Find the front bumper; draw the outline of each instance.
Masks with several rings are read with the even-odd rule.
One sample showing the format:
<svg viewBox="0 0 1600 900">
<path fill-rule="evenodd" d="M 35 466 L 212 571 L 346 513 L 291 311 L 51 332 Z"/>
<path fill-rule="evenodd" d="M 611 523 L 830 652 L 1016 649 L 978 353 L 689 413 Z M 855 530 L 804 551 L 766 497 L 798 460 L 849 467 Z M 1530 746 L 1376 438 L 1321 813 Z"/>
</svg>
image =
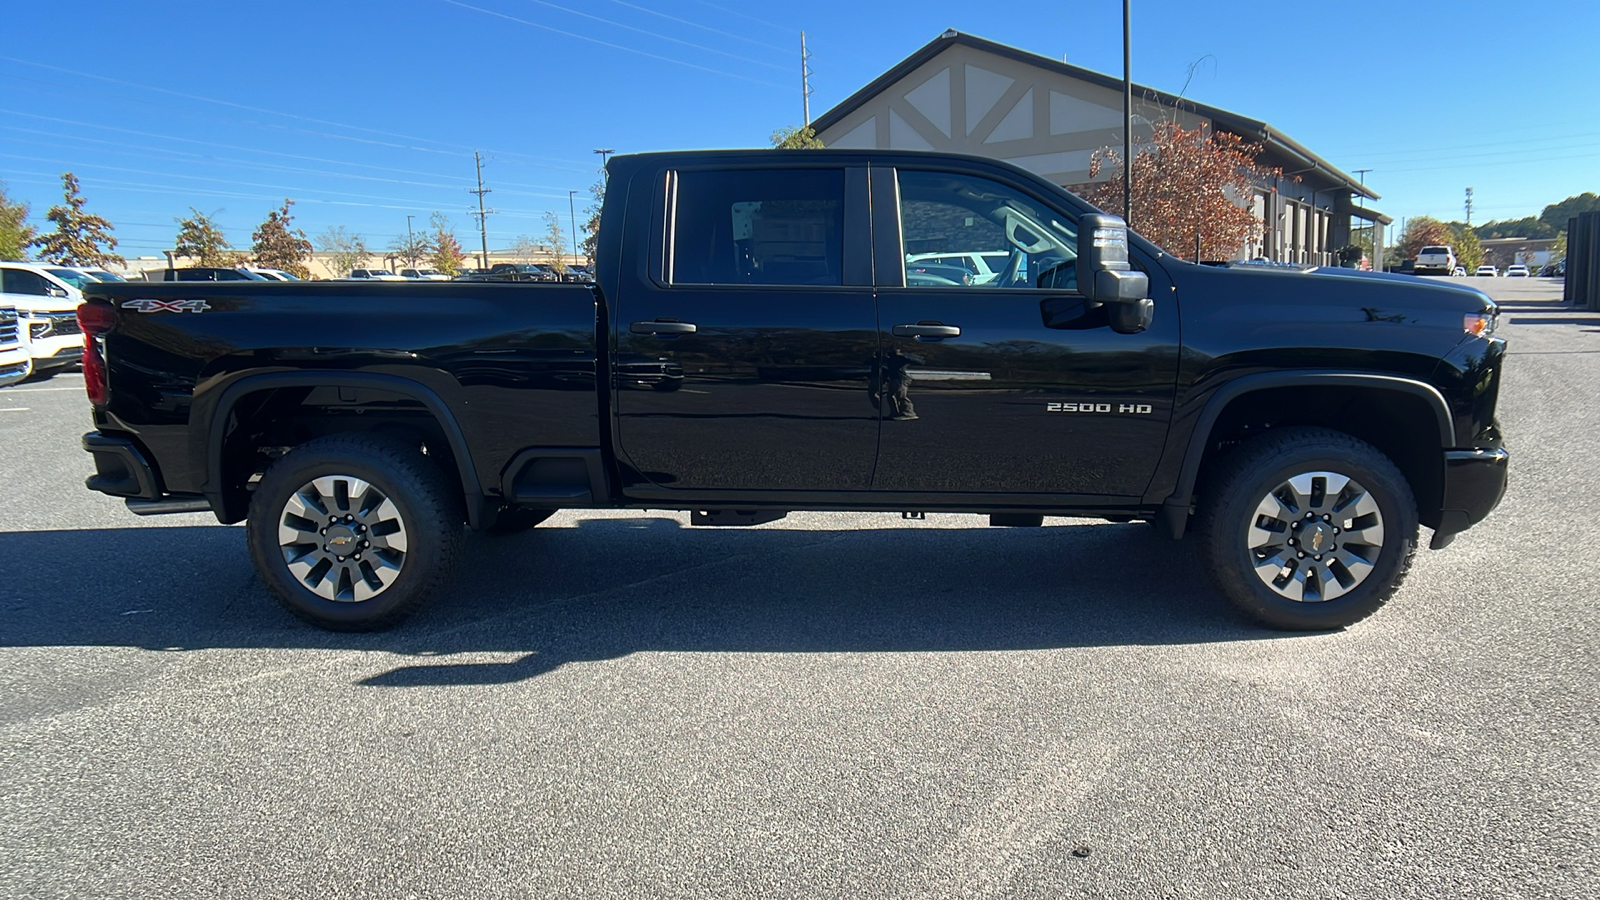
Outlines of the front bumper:
<svg viewBox="0 0 1600 900">
<path fill-rule="evenodd" d="M 1453 542 L 1456 535 L 1483 520 L 1501 501 L 1507 488 L 1509 455 L 1503 448 L 1448 450 L 1444 453 L 1445 471 L 1443 501 L 1439 519 L 1430 548 L 1441 549 Z"/>
</svg>

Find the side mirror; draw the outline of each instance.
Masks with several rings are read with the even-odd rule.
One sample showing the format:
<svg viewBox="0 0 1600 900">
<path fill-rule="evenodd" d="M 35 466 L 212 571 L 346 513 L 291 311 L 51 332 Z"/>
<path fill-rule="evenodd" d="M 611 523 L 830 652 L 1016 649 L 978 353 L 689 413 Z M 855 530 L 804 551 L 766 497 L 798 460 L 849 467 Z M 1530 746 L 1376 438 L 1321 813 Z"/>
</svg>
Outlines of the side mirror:
<svg viewBox="0 0 1600 900">
<path fill-rule="evenodd" d="M 46 292 L 49 297 L 63 298 L 68 296 L 68 292 L 64 289 L 55 285 L 47 285 Z"/>
<path fill-rule="evenodd" d="M 1150 326 L 1153 318 L 1153 303 L 1149 298 L 1148 275 L 1133 270 L 1130 264 L 1128 230 L 1125 222 L 1119 217 L 1102 214 L 1089 214 L 1079 217 L 1078 232 L 1077 282 L 1079 291 L 1092 303 L 1108 304 L 1109 324 L 1115 332 L 1128 334 L 1142 332 Z"/>
</svg>

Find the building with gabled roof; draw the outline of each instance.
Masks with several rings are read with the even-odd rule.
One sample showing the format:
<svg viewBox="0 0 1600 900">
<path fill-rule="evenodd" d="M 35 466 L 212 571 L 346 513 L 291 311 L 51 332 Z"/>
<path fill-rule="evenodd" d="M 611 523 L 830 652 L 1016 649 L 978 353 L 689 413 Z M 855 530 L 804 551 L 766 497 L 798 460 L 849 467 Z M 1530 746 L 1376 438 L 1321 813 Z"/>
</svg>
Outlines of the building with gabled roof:
<svg viewBox="0 0 1600 900">
<path fill-rule="evenodd" d="M 1090 160 L 1097 149 L 1122 146 L 1123 83 L 1120 79 L 950 29 L 810 123 L 825 146 L 843 149 L 921 149 L 981 155 L 1011 162 L 1069 188 L 1090 183 Z M 1300 264 L 1335 264 L 1338 249 L 1350 243 L 1352 228 L 1372 226 L 1376 258 L 1382 259 L 1382 227 L 1393 220 L 1363 204 L 1379 195 L 1265 122 L 1135 84 L 1132 136 L 1135 146 L 1149 141 L 1153 123 L 1169 118 L 1188 129 L 1199 127 L 1237 135 L 1262 147 L 1259 163 L 1282 170 L 1283 176 L 1258 185 L 1250 198 L 1241 198 L 1260 222 L 1260 239 L 1238 249 L 1233 258 L 1260 258 Z"/>
</svg>

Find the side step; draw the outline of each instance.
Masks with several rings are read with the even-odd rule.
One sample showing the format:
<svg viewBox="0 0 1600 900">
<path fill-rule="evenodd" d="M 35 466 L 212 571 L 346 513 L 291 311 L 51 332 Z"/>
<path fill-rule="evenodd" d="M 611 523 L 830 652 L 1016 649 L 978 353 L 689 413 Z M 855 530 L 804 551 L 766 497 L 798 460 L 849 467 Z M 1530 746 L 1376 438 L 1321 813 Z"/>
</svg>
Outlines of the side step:
<svg viewBox="0 0 1600 900">
<path fill-rule="evenodd" d="M 751 526 L 764 524 L 782 519 L 787 516 L 787 511 L 765 510 L 691 510 L 691 526 Z"/>
<path fill-rule="evenodd" d="M 990 523 L 992 527 L 1042 527 L 1043 519 L 1043 514 L 1019 513 L 990 513 Z"/>
</svg>

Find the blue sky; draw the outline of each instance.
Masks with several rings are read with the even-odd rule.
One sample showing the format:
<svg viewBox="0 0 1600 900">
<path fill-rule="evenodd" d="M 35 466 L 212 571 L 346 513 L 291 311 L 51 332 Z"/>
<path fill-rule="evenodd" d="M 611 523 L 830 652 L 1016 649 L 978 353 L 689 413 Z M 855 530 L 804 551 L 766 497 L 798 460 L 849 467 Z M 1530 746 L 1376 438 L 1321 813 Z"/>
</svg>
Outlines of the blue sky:
<svg viewBox="0 0 1600 900">
<path fill-rule="evenodd" d="M 470 208 L 474 149 L 485 152 L 491 249 L 541 232 L 546 209 L 568 217 L 568 190 L 579 190 L 579 213 L 596 174 L 596 147 L 621 151 L 765 145 L 769 132 L 800 120 L 798 34 L 804 28 L 813 55 L 813 115 L 823 112 L 949 27 L 1109 73 L 1121 74 L 1121 5 L 1114 0 L 1017 6 L 990 3 L 688 0 L 401 0 L 363 3 L 286 0 L 275 4 L 103 2 L 10 5 L 0 57 L 0 177 L 14 198 L 31 202 L 36 220 L 59 198 L 59 172 L 76 171 L 91 209 L 113 219 L 126 256 L 154 255 L 167 246 L 190 205 L 214 214 L 235 246 L 248 246 L 250 230 L 285 196 L 296 200 L 297 223 L 311 235 L 341 224 L 380 248 L 437 209 L 449 215 L 468 249 L 478 246 Z M 1475 188 L 1475 222 L 1535 214 L 1546 204 L 1600 186 L 1600 71 L 1589 52 L 1600 31 L 1600 3 L 1557 0 L 1518 20 L 1519 8 L 1501 3 L 1367 2 L 1277 7 L 1269 19 L 1218 0 L 1134 0 L 1134 81 L 1170 91 L 1182 89 L 1196 60 L 1187 96 L 1269 122 L 1347 171 L 1363 168 L 1388 214 L 1460 219 L 1463 188 Z"/>
</svg>

